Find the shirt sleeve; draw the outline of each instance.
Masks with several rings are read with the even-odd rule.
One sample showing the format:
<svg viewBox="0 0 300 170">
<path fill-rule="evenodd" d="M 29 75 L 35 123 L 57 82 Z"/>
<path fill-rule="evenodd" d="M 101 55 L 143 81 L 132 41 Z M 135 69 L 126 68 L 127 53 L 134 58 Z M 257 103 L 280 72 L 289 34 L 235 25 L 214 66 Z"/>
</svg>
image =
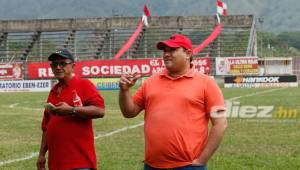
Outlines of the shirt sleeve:
<svg viewBox="0 0 300 170">
<path fill-rule="evenodd" d="M 205 92 L 205 96 L 206 112 L 208 114 L 215 112 L 221 111 L 225 111 L 226 110 L 225 106 L 224 99 L 223 95 L 219 87 L 216 82 L 212 78 L 208 78 L 207 85 Z"/>
<path fill-rule="evenodd" d="M 145 81 L 137 90 L 135 93 L 132 98 L 133 98 L 134 103 L 138 105 L 140 107 L 144 109 L 145 107 L 145 90 L 146 82 L 148 81 Z"/>
<path fill-rule="evenodd" d="M 96 88 L 92 82 L 88 80 L 84 80 L 84 85 L 80 87 L 83 87 L 83 105 L 86 106 L 91 105 L 96 106 L 101 108 L 105 108 L 105 105 L 104 100 L 100 93 Z"/>
<path fill-rule="evenodd" d="M 44 109 L 42 121 L 41 126 L 42 131 L 45 132 L 47 131 L 47 127 L 51 117 L 47 110 L 45 109 Z M 47 102 L 47 103 L 51 101 L 49 101 L 51 94 L 51 93 L 54 87 L 53 87 L 48 95 Z"/>
<path fill-rule="evenodd" d="M 44 110 L 42 121 L 41 128 L 43 132 L 46 132 L 47 130 L 48 123 L 50 119 L 50 115 L 48 114 L 46 110 Z"/>
</svg>

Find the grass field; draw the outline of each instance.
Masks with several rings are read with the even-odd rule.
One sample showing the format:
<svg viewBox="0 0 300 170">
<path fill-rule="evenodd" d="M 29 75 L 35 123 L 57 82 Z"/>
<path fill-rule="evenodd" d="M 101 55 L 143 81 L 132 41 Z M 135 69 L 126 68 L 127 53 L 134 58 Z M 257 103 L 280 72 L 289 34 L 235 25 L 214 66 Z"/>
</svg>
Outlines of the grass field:
<svg viewBox="0 0 300 170">
<path fill-rule="evenodd" d="M 300 88 L 286 88 L 284 89 L 222 89 L 224 95 L 227 100 L 232 100 L 240 102 L 234 107 L 241 106 L 250 106 L 253 108 L 260 108 L 260 106 L 270 106 L 274 107 L 271 113 L 272 117 L 260 118 L 252 114 L 251 118 L 228 118 L 229 126 L 224 139 L 218 151 L 210 161 L 208 165 L 209 169 L 217 170 L 262 169 L 282 170 L 300 169 L 300 123 L 299 119 L 300 115 Z M 47 93 L 0 93 L 0 170 L 35 170 L 36 155 L 38 151 L 41 137 L 40 125 L 42 116 L 42 109 L 43 103 L 47 97 Z M 95 139 L 98 161 L 98 167 L 102 170 L 141 170 L 143 166 L 143 126 L 139 126 L 126 129 L 121 129 L 142 123 L 143 121 L 143 115 L 133 119 L 125 119 L 122 117 L 117 104 L 118 91 L 101 91 L 106 103 L 106 116 L 102 119 L 98 119 L 94 121 Z M 279 110 L 289 113 L 290 112 L 297 113 L 290 117 L 280 117 L 276 116 Z"/>
</svg>

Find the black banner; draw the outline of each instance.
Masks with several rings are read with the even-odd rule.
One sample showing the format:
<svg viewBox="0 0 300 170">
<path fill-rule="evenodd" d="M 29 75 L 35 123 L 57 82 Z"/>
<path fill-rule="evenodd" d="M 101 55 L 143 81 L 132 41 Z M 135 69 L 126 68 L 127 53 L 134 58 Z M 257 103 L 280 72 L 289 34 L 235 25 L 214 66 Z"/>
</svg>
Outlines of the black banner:
<svg viewBox="0 0 300 170">
<path fill-rule="evenodd" d="M 297 82 L 297 76 L 295 75 L 287 75 L 285 76 L 236 76 L 224 77 L 224 83 L 278 83 L 293 82 Z"/>
<path fill-rule="evenodd" d="M 283 75 L 279 76 L 232 76 L 224 77 L 224 87 L 226 88 L 230 88 L 234 87 L 239 88 L 251 88 L 270 87 L 296 87 L 298 86 L 297 77 L 296 75 Z"/>
</svg>

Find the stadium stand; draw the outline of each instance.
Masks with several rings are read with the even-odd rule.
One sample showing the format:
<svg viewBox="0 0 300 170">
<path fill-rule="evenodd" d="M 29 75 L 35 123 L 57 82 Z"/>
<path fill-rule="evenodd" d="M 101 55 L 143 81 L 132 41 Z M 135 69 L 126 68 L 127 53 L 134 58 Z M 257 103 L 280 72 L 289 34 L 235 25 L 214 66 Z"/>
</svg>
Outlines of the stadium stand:
<svg viewBox="0 0 300 170">
<path fill-rule="evenodd" d="M 109 18 L 88 18 L 66 19 L 23 20 L 0 21 L 0 62 L 17 61 L 46 61 L 49 54 L 59 48 L 68 48 L 74 53 L 78 60 L 112 59 L 117 52 L 133 33 L 138 23 L 139 17 L 113 17 Z M 216 18 L 212 16 L 155 16 L 149 19 L 149 27 L 145 27 L 130 49 L 121 57 L 124 59 L 153 58 L 160 57 L 161 52 L 156 49 L 155 44 L 159 41 L 167 38 L 174 33 L 181 33 L 187 35 L 193 42 L 195 46 L 201 43 L 212 31 L 216 23 Z M 211 56 L 209 57 L 246 56 L 256 56 L 256 30 L 255 17 L 251 15 L 242 15 L 240 16 L 229 16 L 220 18 L 223 24 L 223 31 L 219 37 L 199 54 L 195 57 Z"/>
</svg>

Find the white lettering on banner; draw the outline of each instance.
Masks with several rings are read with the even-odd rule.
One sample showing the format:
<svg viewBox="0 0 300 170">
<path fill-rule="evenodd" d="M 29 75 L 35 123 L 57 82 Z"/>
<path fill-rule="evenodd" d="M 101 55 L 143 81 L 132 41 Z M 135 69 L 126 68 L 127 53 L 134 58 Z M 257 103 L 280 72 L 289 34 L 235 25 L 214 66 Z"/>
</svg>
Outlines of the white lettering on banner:
<svg viewBox="0 0 300 170">
<path fill-rule="evenodd" d="M 279 83 L 279 77 L 249 77 L 247 78 L 243 78 L 243 83 Z"/>
<path fill-rule="evenodd" d="M 92 74 L 93 75 L 97 75 L 99 72 L 99 67 L 95 66 L 92 66 L 89 73 L 83 75 L 88 75 Z M 87 72 L 88 71 L 88 67 L 83 67 L 85 68 L 83 69 L 87 68 Z M 102 68 L 104 68 L 103 66 Z"/>
<path fill-rule="evenodd" d="M 149 62 L 151 66 L 159 66 L 160 65 L 158 60 L 154 59 L 155 60 L 150 60 L 150 62 Z"/>
<path fill-rule="evenodd" d="M 89 71 L 89 67 L 85 66 L 83 67 L 82 68 L 82 74 L 85 76 L 90 74 Z"/>
<path fill-rule="evenodd" d="M 135 66 L 134 66 L 132 70 L 132 73 L 141 73 L 141 69 L 140 71 L 139 68 Z"/>
<path fill-rule="evenodd" d="M 207 65 L 207 60 L 193 60 L 192 62 L 195 66 L 199 65 L 200 66 L 207 66 L 208 64 Z"/>
<path fill-rule="evenodd" d="M 111 67 L 111 72 L 113 72 L 113 74 L 122 74 L 122 67 L 120 66 L 114 66 L 116 67 Z M 112 71 L 112 68 L 114 68 L 114 71 Z"/>
<path fill-rule="evenodd" d="M 124 73 L 130 73 L 130 67 L 129 66 L 125 66 L 123 67 Z"/>
<path fill-rule="evenodd" d="M 41 77 L 46 77 L 47 75 L 46 68 L 41 68 L 39 69 L 38 70 L 38 76 Z"/>
<path fill-rule="evenodd" d="M 54 75 L 51 68 L 39 68 L 38 71 L 38 77 L 42 78 L 43 77 L 54 77 Z"/>
<path fill-rule="evenodd" d="M 149 65 L 143 64 L 141 66 L 135 65 L 131 66 L 127 65 L 122 66 L 118 65 L 112 66 L 90 66 L 92 67 L 86 66 L 82 67 L 82 73 L 84 76 L 88 76 L 107 75 L 120 75 L 124 73 L 143 73 L 141 74 L 150 73 L 150 72 L 151 69 Z"/>
<path fill-rule="evenodd" d="M 141 65 L 142 74 L 143 73 L 150 73 L 151 71 L 150 67 L 147 65 Z"/>
<path fill-rule="evenodd" d="M 155 73 L 161 73 L 163 71 L 163 67 L 157 67 L 152 69 L 152 74 Z"/>
</svg>

